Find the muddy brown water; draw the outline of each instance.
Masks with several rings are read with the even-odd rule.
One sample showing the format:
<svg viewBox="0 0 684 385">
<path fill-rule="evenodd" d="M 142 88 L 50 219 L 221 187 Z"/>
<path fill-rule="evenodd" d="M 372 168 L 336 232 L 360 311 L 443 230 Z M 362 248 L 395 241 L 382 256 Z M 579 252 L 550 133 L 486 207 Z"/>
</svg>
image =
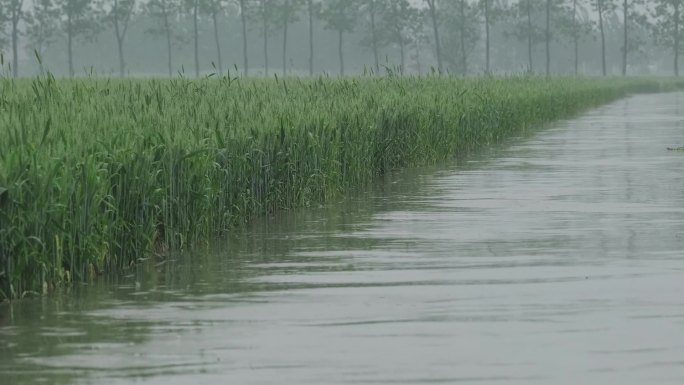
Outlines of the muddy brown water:
<svg viewBox="0 0 684 385">
<path fill-rule="evenodd" d="M 632 384 L 683 383 L 684 373 L 684 155 L 665 148 L 684 145 L 684 93 L 634 96 L 592 111 L 452 168 L 407 170 L 391 176 L 359 195 L 320 208 L 293 211 L 258 220 L 206 250 L 196 250 L 163 264 L 147 263 L 119 278 L 78 288 L 59 296 L 0 305 L 0 384 L 13 384 L 413 384 L 446 383 Z"/>
</svg>

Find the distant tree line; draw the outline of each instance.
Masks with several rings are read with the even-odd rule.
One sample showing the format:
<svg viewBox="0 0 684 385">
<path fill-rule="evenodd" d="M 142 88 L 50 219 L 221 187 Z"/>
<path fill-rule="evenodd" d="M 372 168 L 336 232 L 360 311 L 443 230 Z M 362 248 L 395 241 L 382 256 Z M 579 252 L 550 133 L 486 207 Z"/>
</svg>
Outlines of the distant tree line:
<svg viewBox="0 0 684 385">
<path fill-rule="evenodd" d="M 212 65 L 219 75 L 226 71 L 220 23 L 239 23 L 242 43 L 240 70 L 245 76 L 250 73 L 250 58 L 260 56 L 265 76 L 273 69 L 268 47 L 277 44 L 283 49 L 279 69 L 283 75 L 289 74 L 288 49 L 293 44 L 308 46 L 308 74 L 316 73 L 316 51 L 317 25 L 336 34 L 339 74 L 345 75 L 345 40 L 351 35 L 359 39 L 358 44 L 368 52 L 369 73 L 388 71 L 404 74 L 410 57 L 420 73 L 430 64 L 437 73 L 452 72 L 456 73 L 493 72 L 493 51 L 506 50 L 506 40 L 526 45 L 525 70 L 550 74 L 558 71 L 553 68 L 554 49 L 561 42 L 571 47 L 574 73 L 580 73 L 581 46 L 591 41 L 600 43 L 600 74 L 609 75 L 609 62 L 608 48 L 619 45 L 621 74 L 628 75 L 632 56 L 651 46 L 659 46 L 671 55 L 674 74 L 678 76 L 684 0 L 32 0 L 0 0 L 0 49 L 10 61 L 11 75 L 20 76 L 20 51 L 36 54 L 42 68 L 47 48 L 64 43 L 69 76 L 75 75 L 74 45 L 93 41 L 102 33 L 113 34 L 117 50 L 119 76 L 127 74 L 126 47 L 129 42 L 129 26 L 138 19 L 148 22 L 146 32 L 158 37 L 159 43 L 165 46 L 169 77 L 174 73 L 173 45 L 179 43 L 193 46 L 194 74 L 200 76 L 203 59 L 199 51 L 200 42 L 211 38 L 216 49 Z M 295 22 L 309 26 L 306 41 L 293 41 L 288 31 Z M 398 60 L 390 66 L 382 57 L 391 49 Z M 257 48 L 247 36 L 258 32 L 262 46 Z M 493 48 L 492 40 L 499 40 L 498 47 Z M 540 50 L 544 58 L 538 62 Z"/>
</svg>

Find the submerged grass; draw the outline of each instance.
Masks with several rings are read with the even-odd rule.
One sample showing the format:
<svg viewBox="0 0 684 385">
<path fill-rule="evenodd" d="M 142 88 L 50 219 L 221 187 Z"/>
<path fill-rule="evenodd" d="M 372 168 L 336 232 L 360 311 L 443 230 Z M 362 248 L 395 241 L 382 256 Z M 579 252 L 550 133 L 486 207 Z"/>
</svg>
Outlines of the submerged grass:
<svg viewBox="0 0 684 385">
<path fill-rule="evenodd" d="M 367 182 L 393 168 L 434 163 L 482 147 L 541 124 L 635 92 L 653 92 L 682 86 L 672 81 L 648 79 L 589 79 L 516 77 L 467 79 L 449 78 L 381 78 L 253 80 L 236 79 L 174 80 L 56 80 L 50 76 L 26 81 L 0 80 L 0 299 L 44 292 L 59 283 L 85 280 L 102 271 L 118 271 L 142 257 L 165 248 L 178 249 L 221 232 L 257 213 L 311 204 Z"/>
</svg>

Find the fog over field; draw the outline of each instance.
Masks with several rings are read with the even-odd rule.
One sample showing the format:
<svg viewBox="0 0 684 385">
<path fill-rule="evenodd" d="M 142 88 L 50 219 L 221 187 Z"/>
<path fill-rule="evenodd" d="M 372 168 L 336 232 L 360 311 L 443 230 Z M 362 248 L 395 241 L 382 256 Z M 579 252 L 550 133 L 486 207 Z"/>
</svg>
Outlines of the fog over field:
<svg viewBox="0 0 684 385">
<path fill-rule="evenodd" d="M 327 74 L 396 73 L 413 74 L 435 72 L 465 74 L 534 72 L 556 74 L 616 75 L 625 74 L 675 74 L 678 66 L 683 0 L 30 0 L 0 0 L 0 49 L 3 53 L 3 73 L 9 76 L 32 76 L 46 70 L 61 76 L 93 74 L 119 76 L 206 76 L 212 74 L 247 74 L 253 76 Z"/>
</svg>

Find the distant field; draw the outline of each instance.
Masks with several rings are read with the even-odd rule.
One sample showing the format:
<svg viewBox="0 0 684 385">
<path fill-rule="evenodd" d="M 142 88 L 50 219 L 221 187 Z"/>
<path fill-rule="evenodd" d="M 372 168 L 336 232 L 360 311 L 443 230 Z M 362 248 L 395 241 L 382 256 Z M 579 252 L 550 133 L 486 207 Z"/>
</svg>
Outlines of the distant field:
<svg viewBox="0 0 684 385">
<path fill-rule="evenodd" d="M 48 77 L 34 80 L 0 80 L 0 294 L 0 299 L 45 292 L 68 281 L 84 281 L 101 272 L 115 272 L 149 254 L 181 248 L 221 233 L 257 214 L 290 207 L 306 206 L 363 185 L 390 169 L 439 162 L 496 142 L 524 130 L 636 92 L 655 92 L 683 87 L 684 83 L 666 79 L 586 79 L 526 77 L 461 79 L 445 77 L 252 80 L 239 79 L 171 80 L 58 80 Z"/>
</svg>

